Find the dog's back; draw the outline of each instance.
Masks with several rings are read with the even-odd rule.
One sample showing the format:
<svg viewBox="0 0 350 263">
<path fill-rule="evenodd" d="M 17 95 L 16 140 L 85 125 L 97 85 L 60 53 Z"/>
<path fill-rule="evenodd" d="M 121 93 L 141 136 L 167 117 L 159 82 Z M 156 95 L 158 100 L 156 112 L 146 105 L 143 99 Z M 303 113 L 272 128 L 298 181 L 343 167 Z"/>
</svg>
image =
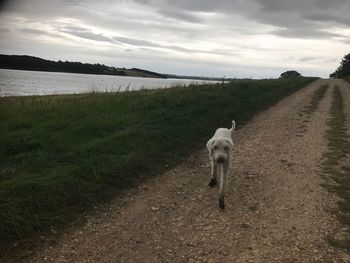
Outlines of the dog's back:
<svg viewBox="0 0 350 263">
<path fill-rule="evenodd" d="M 215 138 L 220 138 L 218 137 L 225 138 L 231 138 L 231 134 L 229 130 L 230 129 L 224 128 L 218 128 L 215 132 L 214 136 L 212 137 Z"/>
</svg>

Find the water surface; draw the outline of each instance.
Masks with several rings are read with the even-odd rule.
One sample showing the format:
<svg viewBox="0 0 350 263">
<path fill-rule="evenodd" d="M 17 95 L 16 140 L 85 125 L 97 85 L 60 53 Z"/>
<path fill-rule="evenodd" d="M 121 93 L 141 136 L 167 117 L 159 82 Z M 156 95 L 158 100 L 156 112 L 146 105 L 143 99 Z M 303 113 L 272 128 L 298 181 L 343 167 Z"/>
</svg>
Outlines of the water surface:
<svg viewBox="0 0 350 263">
<path fill-rule="evenodd" d="M 0 96 L 17 96 L 40 95 L 63 94 L 69 94 L 93 92 L 118 91 L 148 89 L 163 88 L 167 88 L 180 85 L 199 84 L 209 83 L 214 81 L 191 80 L 185 79 L 164 79 L 148 78 L 132 77 L 103 75 L 81 74 L 72 73 L 50 72 L 15 70 L 0 69 Z"/>
</svg>

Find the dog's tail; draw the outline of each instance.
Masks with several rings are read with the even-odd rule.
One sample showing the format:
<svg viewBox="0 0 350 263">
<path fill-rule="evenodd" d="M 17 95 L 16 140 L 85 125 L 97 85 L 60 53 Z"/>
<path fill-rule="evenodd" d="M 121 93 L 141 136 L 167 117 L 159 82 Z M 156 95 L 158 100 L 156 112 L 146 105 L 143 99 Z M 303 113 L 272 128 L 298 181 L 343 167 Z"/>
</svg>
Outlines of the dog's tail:
<svg viewBox="0 0 350 263">
<path fill-rule="evenodd" d="M 234 133 L 235 127 L 236 125 L 234 120 L 232 120 L 232 128 L 230 129 L 231 137 L 233 136 L 233 131 Z"/>
</svg>

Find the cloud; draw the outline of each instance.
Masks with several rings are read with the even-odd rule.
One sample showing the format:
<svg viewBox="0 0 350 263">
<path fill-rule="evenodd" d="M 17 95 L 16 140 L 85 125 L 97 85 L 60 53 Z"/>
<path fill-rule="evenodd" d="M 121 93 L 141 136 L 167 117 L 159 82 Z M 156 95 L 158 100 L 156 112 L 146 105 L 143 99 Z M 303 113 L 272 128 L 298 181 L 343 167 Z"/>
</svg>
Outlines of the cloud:
<svg viewBox="0 0 350 263">
<path fill-rule="evenodd" d="M 65 27 L 62 29 L 60 31 L 68 34 L 82 38 L 90 40 L 106 42 L 113 43 L 112 39 L 102 34 L 90 32 L 90 31 L 84 28 L 80 28 L 76 26 L 68 26 L 70 27 Z"/>
<path fill-rule="evenodd" d="M 153 70 L 161 71 L 165 68 L 180 72 L 179 66 L 198 72 L 202 68 L 207 70 L 211 67 L 213 71 L 221 69 L 228 75 L 227 71 L 238 72 L 237 67 L 251 68 L 260 77 L 262 73 L 279 75 L 277 71 L 286 68 L 313 69 L 314 72 L 325 72 L 320 68 L 327 66 L 331 72 L 341 57 L 348 51 L 350 42 L 350 2 L 346 0 L 336 0 L 332 1 L 320 0 L 213 0 L 121 0 L 117 1 L 107 0 L 11 0 L 0 6 L 0 43 L 2 52 L 13 52 L 30 53 L 40 56 L 40 46 L 45 47 L 46 54 L 50 54 L 50 48 L 55 56 L 70 57 L 74 60 L 85 58 L 103 63 L 112 63 L 116 66 L 136 65 L 150 63 L 157 57 Z M 72 51 L 64 54 L 67 49 Z M 56 50 L 63 50 L 60 54 Z"/>
<path fill-rule="evenodd" d="M 129 38 L 125 37 L 116 36 L 112 38 L 121 43 L 122 43 L 135 46 L 155 47 L 159 47 L 159 45 L 150 41 L 149 41 L 138 39 Z"/>
<path fill-rule="evenodd" d="M 321 57 L 316 57 L 308 56 L 304 56 L 306 57 L 302 57 L 298 60 L 302 62 L 314 61 L 318 60 L 317 61 L 324 59 Z"/>
<path fill-rule="evenodd" d="M 38 35 L 45 35 L 49 34 L 45 31 L 37 29 L 27 28 L 22 28 L 24 29 L 19 29 L 19 31 L 20 31 L 31 34 Z"/>
<path fill-rule="evenodd" d="M 343 35 L 331 32 L 309 28 L 297 28 L 289 29 L 285 28 L 283 29 L 277 29 L 271 32 L 271 33 L 282 37 L 291 38 L 315 39 L 324 39 L 338 37 L 343 37 Z"/>
<path fill-rule="evenodd" d="M 350 2 L 346 0 L 327 1 L 325 0 L 311 0 L 307 1 L 301 0 L 296 0 L 290 1 L 284 0 L 250 0 L 246 1 L 238 0 L 198 1 L 186 1 L 188 0 L 172 1 L 167 1 L 135 1 L 152 6 L 157 6 L 161 2 L 162 9 L 158 9 L 159 13 L 164 13 L 164 10 L 168 10 L 169 15 L 185 21 L 201 21 L 192 13 L 199 12 L 209 12 L 222 13 L 228 15 L 242 15 L 248 19 L 267 25 L 275 26 L 278 30 L 270 32 L 279 36 L 291 38 L 303 38 L 308 36 L 308 38 L 318 38 L 335 36 L 330 33 L 327 33 L 327 29 L 334 25 L 350 26 Z M 192 12 L 190 17 L 187 16 L 189 9 Z"/>
<path fill-rule="evenodd" d="M 168 9 L 158 9 L 157 12 L 161 14 L 166 18 L 170 18 L 182 21 L 184 21 L 192 23 L 200 23 L 201 21 L 196 15 L 191 13 L 192 12 L 185 11 L 177 12 L 179 11 Z"/>
</svg>

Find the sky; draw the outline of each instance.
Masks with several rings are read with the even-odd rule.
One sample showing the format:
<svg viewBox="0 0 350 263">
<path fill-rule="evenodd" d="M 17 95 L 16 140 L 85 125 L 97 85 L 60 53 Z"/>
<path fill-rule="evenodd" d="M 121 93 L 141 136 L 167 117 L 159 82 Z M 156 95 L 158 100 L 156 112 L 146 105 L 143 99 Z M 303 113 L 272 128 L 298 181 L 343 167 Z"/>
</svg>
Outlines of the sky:
<svg viewBox="0 0 350 263">
<path fill-rule="evenodd" d="M 0 2 L 0 54 L 30 55 L 52 60 L 77 61 L 88 63 L 102 63 L 110 66 L 131 68 L 136 67 L 163 73 L 214 77 L 257 78 L 272 78 L 277 77 L 286 70 L 296 70 L 305 76 L 315 76 L 326 77 L 337 68 L 343 56 L 350 53 L 350 0 L 184 0 L 14 0 Z"/>
</svg>

